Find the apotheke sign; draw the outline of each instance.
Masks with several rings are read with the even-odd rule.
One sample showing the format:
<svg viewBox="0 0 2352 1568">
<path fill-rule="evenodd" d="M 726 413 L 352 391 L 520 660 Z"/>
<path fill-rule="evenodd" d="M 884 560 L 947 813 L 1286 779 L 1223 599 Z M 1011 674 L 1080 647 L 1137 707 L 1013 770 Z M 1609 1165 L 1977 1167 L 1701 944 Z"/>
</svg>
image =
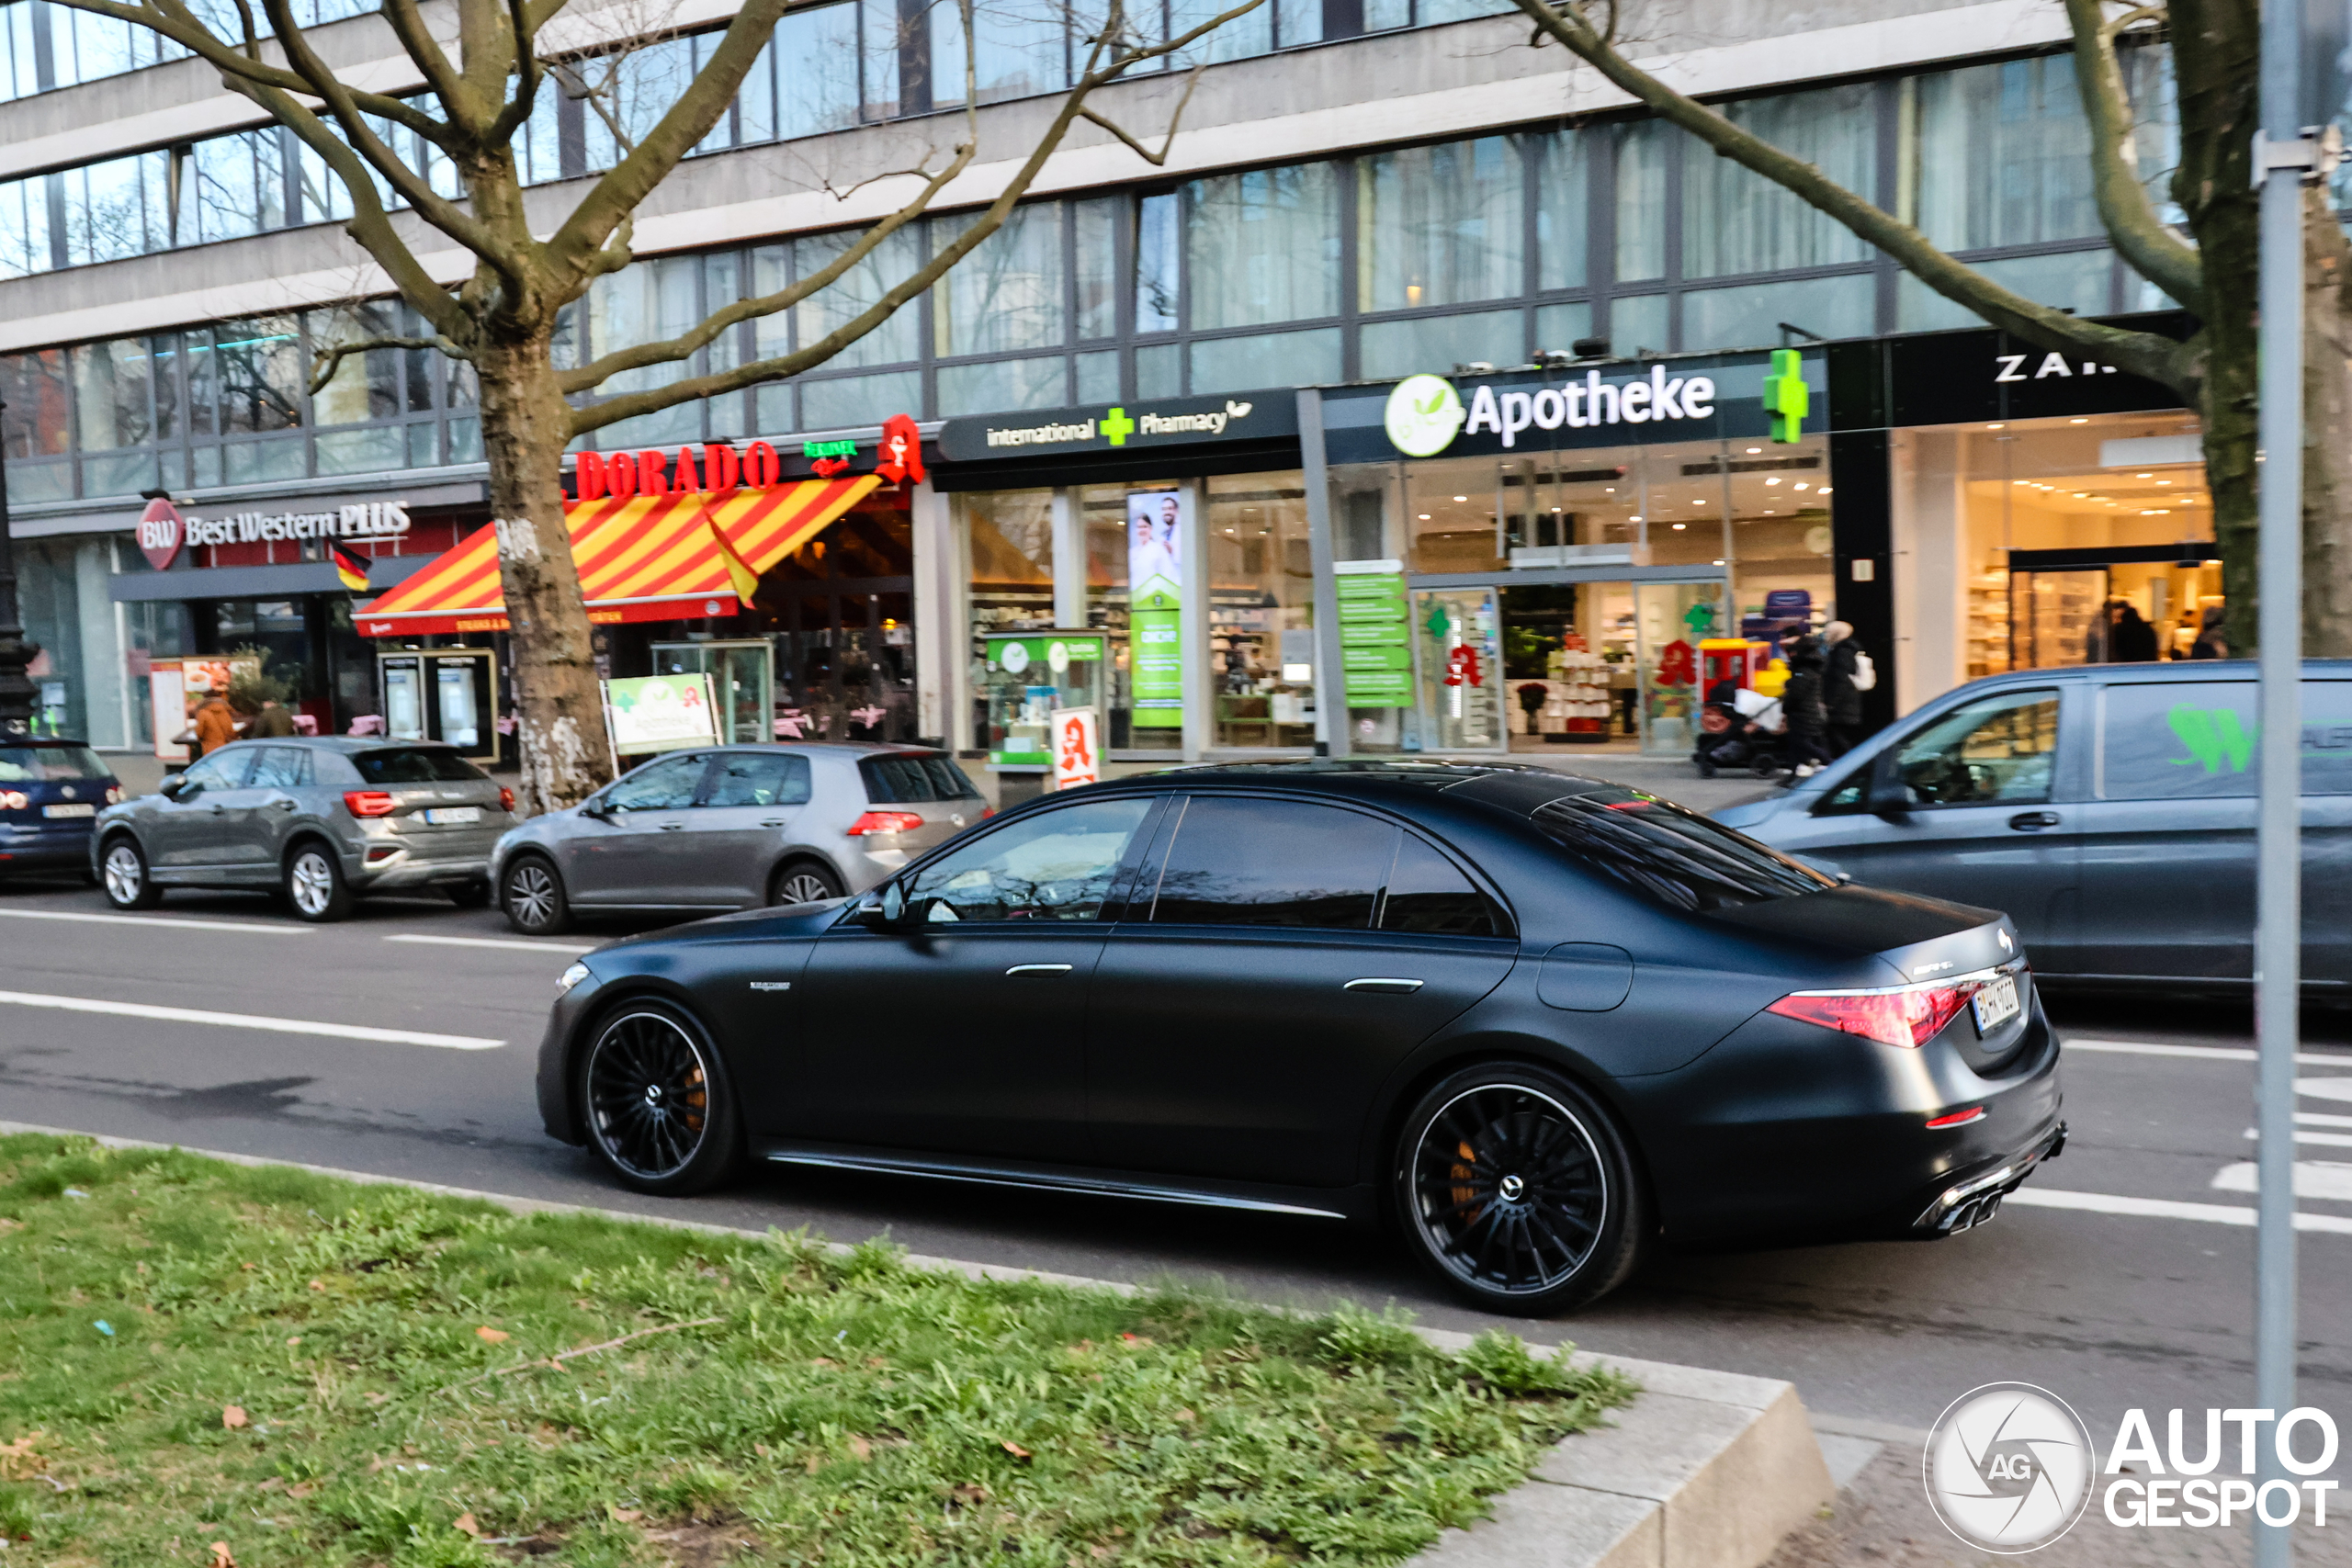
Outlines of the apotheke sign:
<svg viewBox="0 0 2352 1568">
<path fill-rule="evenodd" d="M 1155 400 L 1044 412 L 1015 412 L 946 421 L 937 440 L 942 458 L 953 462 L 998 461 L 1026 457 L 1087 454 L 1214 442 L 1280 439 L 1296 435 L 1295 397 L 1289 389 L 1218 397 Z"/>
</svg>

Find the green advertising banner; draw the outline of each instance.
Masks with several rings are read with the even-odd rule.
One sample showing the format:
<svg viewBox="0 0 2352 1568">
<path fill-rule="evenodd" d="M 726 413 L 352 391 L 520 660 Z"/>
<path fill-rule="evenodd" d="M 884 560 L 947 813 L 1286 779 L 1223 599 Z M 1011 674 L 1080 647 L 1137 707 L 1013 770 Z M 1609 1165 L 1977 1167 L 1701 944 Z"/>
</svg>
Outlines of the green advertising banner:
<svg viewBox="0 0 2352 1568">
<path fill-rule="evenodd" d="M 1410 706 L 1413 701 L 1412 659 L 1407 618 L 1406 583 L 1400 562 L 1340 563 L 1336 581 L 1345 702 L 1351 708 Z"/>
<path fill-rule="evenodd" d="M 1183 655 L 1181 625 L 1184 576 L 1182 542 L 1186 534 L 1188 495 L 1181 489 L 1131 491 L 1127 498 L 1129 548 L 1129 625 L 1133 727 L 1141 728 L 1181 728 L 1183 721 Z"/>
</svg>

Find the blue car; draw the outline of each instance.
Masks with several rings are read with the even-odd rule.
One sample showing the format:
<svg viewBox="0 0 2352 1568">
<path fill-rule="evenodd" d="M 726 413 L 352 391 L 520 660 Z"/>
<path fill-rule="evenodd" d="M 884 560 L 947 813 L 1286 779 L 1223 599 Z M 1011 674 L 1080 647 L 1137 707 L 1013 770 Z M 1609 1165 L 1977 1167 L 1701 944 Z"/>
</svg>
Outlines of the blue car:
<svg viewBox="0 0 2352 1568">
<path fill-rule="evenodd" d="M 124 797 L 125 791 L 104 761 L 83 742 L 53 737 L 25 737 L 0 740 L 0 874 L 25 872 L 69 873 L 90 878 L 89 843 L 97 812 Z"/>
</svg>

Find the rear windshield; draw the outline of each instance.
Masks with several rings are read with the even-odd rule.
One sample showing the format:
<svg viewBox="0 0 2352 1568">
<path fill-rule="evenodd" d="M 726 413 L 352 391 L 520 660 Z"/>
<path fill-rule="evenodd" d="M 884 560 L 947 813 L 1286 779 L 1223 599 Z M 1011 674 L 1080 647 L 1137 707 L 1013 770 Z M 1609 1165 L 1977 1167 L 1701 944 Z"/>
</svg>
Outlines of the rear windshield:
<svg viewBox="0 0 2352 1568">
<path fill-rule="evenodd" d="M 399 784 L 483 780 L 487 776 L 450 749 L 406 747 L 367 750 L 354 754 L 351 760 L 366 782 L 375 784 Z"/>
<path fill-rule="evenodd" d="M 1621 788 L 1557 798 L 1532 810 L 1532 823 L 1598 869 L 1670 908 L 1699 912 L 1770 901 L 1834 886 L 1834 881 L 1766 846 L 1674 804 Z"/>
<path fill-rule="evenodd" d="M 951 758 L 940 754 L 888 756 L 865 760 L 859 764 L 868 800 L 875 804 L 920 803 L 979 797 L 979 791 Z"/>
<path fill-rule="evenodd" d="M 0 746 L 0 782 L 34 782 L 54 780 L 101 779 L 111 776 L 108 768 L 85 746 L 69 744 Z"/>
</svg>

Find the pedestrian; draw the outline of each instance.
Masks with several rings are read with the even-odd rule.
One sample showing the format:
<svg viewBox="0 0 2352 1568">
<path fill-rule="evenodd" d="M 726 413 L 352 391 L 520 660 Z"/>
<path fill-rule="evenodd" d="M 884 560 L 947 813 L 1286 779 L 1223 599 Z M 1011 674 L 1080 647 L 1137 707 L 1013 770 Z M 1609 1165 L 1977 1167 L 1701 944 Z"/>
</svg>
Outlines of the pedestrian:
<svg viewBox="0 0 2352 1568">
<path fill-rule="evenodd" d="M 1853 745 L 1862 721 L 1861 691 L 1875 683 L 1874 677 L 1859 679 L 1867 657 L 1854 640 L 1851 624 L 1838 620 L 1827 623 L 1821 635 L 1826 655 L 1823 681 L 1823 701 L 1826 713 L 1825 743 L 1833 757 L 1843 755 Z"/>
<path fill-rule="evenodd" d="M 198 758 L 207 755 L 238 738 L 237 718 L 231 705 L 220 692 L 214 691 L 198 708 L 194 716 L 195 745 Z"/>
<path fill-rule="evenodd" d="M 274 699 L 265 699 L 257 711 L 254 713 L 244 733 L 246 739 L 280 738 L 290 737 L 298 733 L 291 714 L 282 704 Z"/>
<path fill-rule="evenodd" d="M 1810 636 L 1796 639 L 1790 647 L 1790 672 L 1781 698 L 1788 732 L 1787 758 L 1796 778 L 1809 777 L 1834 758 L 1824 744 L 1828 719 L 1824 701 L 1826 659 L 1819 640 Z"/>
<path fill-rule="evenodd" d="M 2157 658 L 2157 637 L 2154 626 L 2144 619 L 2134 606 L 2119 601 L 2110 632 L 2109 657 L 2114 662 L 2154 661 Z"/>
<path fill-rule="evenodd" d="M 2224 660 L 2230 656 L 2224 627 L 2224 608 L 2219 604 L 2203 608 L 2201 615 L 2201 626 L 2188 656 L 2191 660 Z"/>
</svg>

